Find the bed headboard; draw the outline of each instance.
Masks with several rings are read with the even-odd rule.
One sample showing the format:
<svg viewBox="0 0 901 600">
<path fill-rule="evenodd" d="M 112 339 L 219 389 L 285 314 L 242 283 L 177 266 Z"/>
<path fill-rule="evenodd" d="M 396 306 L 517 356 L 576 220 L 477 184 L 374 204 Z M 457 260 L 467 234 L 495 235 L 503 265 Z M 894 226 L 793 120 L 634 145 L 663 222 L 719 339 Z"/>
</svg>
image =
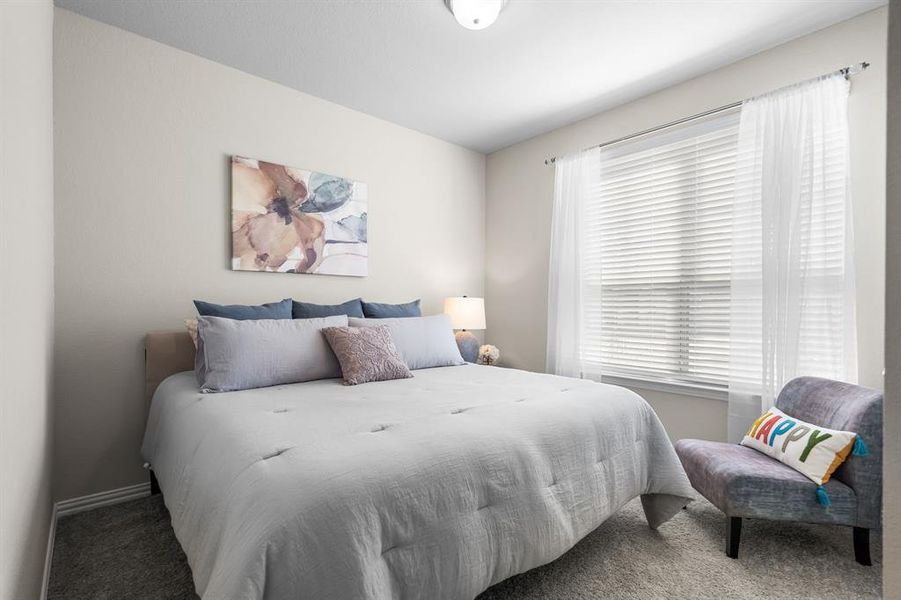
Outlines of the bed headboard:
<svg viewBox="0 0 901 600">
<path fill-rule="evenodd" d="M 145 342 L 145 400 L 148 408 L 155 391 L 158 386 L 164 379 L 173 374 L 194 369 L 195 348 L 188 331 L 159 331 L 146 333 Z"/>
</svg>

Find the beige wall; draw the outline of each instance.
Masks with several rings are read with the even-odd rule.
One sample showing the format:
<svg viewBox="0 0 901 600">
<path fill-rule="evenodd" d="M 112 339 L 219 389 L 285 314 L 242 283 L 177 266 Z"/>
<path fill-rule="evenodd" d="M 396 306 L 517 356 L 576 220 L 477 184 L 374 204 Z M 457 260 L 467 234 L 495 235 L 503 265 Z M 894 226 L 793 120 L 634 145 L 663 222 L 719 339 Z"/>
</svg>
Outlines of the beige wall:
<svg viewBox="0 0 901 600">
<path fill-rule="evenodd" d="M 852 152 L 852 189 L 855 226 L 859 309 L 860 383 L 881 389 L 883 364 L 885 159 L 885 38 L 887 9 L 882 8 L 756 55 L 693 80 L 491 154 L 487 161 L 486 264 L 486 304 L 489 341 L 499 347 L 506 364 L 534 370 L 545 369 L 548 258 L 554 170 L 543 165 L 545 158 L 560 155 L 742 99 L 865 60 L 873 64 L 869 70 L 854 78 L 849 106 Z M 639 390 L 658 411 L 673 438 L 690 436 L 712 439 L 726 438 L 725 402 Z"/>
<path fill-rule="evenodd" d="M 886 355 L 884 457 L 884 520 L 883 583 L 884 597 L 888 599 L 901 599 L 901 317 L 897 309 L 901 304 L 901 4 L 892 3 L 889 10 L 888 67 L 887 192 L 886 219 L 887 223 L 886 306 L 895 308 L 886 312 Z"/>
<path fill-rule="evenodd" d="M 359 113 L 57 8 L 55 28 L 56 276 L 56 496 L 62 499 L 147 481 L 138 455 L 146 418 L 142 395 L 142 335 L 150 329 L 177 329 L 193 312 L 193 297 L 219 302 L 256 303 L 290 297 L 318 302 L 341 301 L 358 296 L 377 301 L 405 301 L 422 296 L 424 312 L 440 312 L 444 296 L 484 293 L 484 156 L 402 127 Z M 368 183 L 370 215 L 368 278 L 230 272 L 229 155 L 239 154 L 350 177 Z"/>
<path fill-rule="evenodd" d="M 52 404 L 50 391 L 53 306 L 52 70 L 52 34 L 53 8 L 50 0 L 8 0 L 0 3 L 0 600 L 39 598 L 51 515 Z"/>
</svg>

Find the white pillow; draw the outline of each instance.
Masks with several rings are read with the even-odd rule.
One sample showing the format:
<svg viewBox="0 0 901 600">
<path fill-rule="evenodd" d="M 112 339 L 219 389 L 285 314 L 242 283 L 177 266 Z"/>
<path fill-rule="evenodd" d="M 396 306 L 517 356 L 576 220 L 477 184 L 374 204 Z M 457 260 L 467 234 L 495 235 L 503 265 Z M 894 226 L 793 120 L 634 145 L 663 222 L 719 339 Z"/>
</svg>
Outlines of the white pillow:
<svg viewBox="0 0 901 600">
<path fill-rule="evenodd" d="M 410 370 L 436 367 L 453 366 L 465 364 L 457 346 L 450 320 L 446 314 L 425 317 L 381 318 L 364 319 L 358 318 L 348 318 L 348 324 L 352 327 L 371 327 L 387 325 L 395 345 Z"/>
<path fill-rule="evenodd" d="M 197 331 L 198 327 L 198 323 L 197 319 L 185 319 L 184 324 L 192 340 L 194 346 L 196 351 L 198 344 L 198 333 Z"/>
<path fill-rule="evenodd" d="M 742 440 L 741 445 L 755 449 L 793 468 L 809 478 L 818 485 L 824 484 L 853 450 L 858 436 L 854 432 L 835 430 L 805 422 L 790 416 L 773 407 L 756 420 Z M 858 448 L 863 448 L 862 444 L 858 444 Z"/>
</svg>

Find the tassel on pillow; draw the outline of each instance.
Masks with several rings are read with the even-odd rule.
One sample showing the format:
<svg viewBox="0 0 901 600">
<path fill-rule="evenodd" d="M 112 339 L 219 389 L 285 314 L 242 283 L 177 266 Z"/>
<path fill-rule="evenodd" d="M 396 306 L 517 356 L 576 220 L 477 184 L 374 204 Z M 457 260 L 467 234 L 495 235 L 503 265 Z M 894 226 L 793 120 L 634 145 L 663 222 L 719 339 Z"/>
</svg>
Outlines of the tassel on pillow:
<svg viewBox="0 0 901 600">
<path fill-rule="evenodd" d="M 860 435 L 857 435 L 853 446 L 852 455 L 857 456 L 867 456 L 869 453 L 868 449 L 866 445 L 863 441 Z"/>
</svg>

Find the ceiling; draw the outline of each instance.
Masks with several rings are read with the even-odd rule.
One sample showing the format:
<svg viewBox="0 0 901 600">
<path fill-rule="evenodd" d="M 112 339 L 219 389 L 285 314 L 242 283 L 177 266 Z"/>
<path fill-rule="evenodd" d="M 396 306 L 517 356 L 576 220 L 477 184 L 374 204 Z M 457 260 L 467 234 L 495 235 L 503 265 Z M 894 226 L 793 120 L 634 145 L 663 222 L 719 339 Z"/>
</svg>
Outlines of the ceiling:
<svg viewBox="0 0 901 600">
<path fill-rule="evenodd" d="M 441 0 L 253 0 L 55 0 L 58 6 L 290 87 L 481 152 L 488 153 L 688 79 L 885 4 L 885 0 L 658 1 L 511 0 L 494 25 L 480 32 L 460 28 Z"/>
</svg>

